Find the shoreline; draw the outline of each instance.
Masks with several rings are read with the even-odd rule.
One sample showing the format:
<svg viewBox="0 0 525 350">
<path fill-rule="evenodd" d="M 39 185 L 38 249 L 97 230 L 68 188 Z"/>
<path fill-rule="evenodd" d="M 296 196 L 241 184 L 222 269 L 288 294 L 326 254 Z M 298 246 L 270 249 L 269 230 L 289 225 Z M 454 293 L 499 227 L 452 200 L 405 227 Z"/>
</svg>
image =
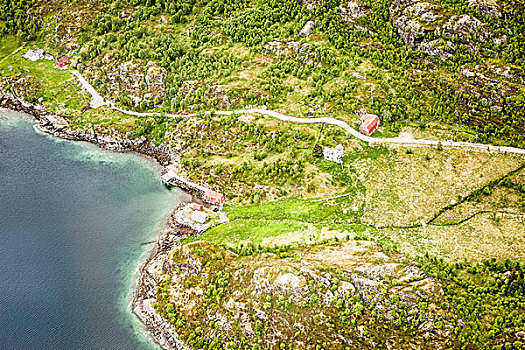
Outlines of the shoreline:
<svg viewBox="0 0 525 350">
<path fill-rule="evenodd" d="M 171 210 L 164 223 L 163 228 L 146 260 L 140 265 L 137 286 L 133 294 L 131 309 L 132 313 L 138 318 L 154 341 L 163 349 L 189 350 L 179 338 L 173 327 L 159 315 L 155 311 L 152 305 L 152 300 L 155 296 L 157 283 L 148 269 L 158 261 L 161 254 L 172 248 L 180 238 L 192 235 L 199 235 L 198 231 L 176 220 L 176 213 L 187 205 L 188 201 L 184 201 Z M 167 166 L 173 164 L 174 154 L 154 146 L 148 145 L 146 140 L 120 140 L 108 136 L 98 137 L 94 135 L 69 129 L 67 121 L 53 113 L 49 113 L 44 107 L 27 102 L 16 96 L 0 89 L 0 108 L 23 113 L 30 116 L 36 123 L 37 130 L 56 137 L 72 141 L 82 141 L 89 142 L 105 149 L 122 153 L 133 152 L 154 160 L 161 168 L 161 173 L 167 171 Z M 200 193 L 191 188 L 184 188 L 180 188 L 191 196 L 191 201 L 195 201 Z"/>
<path fill-rule="evenodd" d="M 151 270 L 165 252 L 169 250 L 177 243 L 178 239 L 198 233 L 192 229 L 187 227 L 174 227 L 173 219 L 176 212 L 185 206 L 188 202 L 182 202 L 170 212 L 165 223 L 166 228 L 161 232 L 157 239 L 153 248 L 144 262 L 139 266 L 139 275 L 136 288 L 133 294 L 131 305 L 131 311 L 141 322 L 149 334 L 160 348 L 165 349 L 188 350 L 175 331 L 173 326 L 156 313 L 153 304 L 156 297 L 156 292 L 157 282 L 154 277 L 154 275 Z"/>
</svg>

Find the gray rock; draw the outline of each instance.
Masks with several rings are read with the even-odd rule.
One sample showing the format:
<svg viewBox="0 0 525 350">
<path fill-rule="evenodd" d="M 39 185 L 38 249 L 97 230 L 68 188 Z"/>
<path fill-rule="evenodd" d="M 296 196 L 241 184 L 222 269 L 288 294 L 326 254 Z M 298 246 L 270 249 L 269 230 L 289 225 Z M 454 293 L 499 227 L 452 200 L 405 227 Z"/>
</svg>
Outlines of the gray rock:
<svg viewBox="0 0 525 350">
<path fill-rule="evenodd" d="M 480 12 L 481 13 L 486 16 L 495 17 L 501 17 L 501 12 L 499 8 L 499 6 L 495 0 L 469 0 L 468 3 L 469 7 L 473 8 Z"/>
</svg>

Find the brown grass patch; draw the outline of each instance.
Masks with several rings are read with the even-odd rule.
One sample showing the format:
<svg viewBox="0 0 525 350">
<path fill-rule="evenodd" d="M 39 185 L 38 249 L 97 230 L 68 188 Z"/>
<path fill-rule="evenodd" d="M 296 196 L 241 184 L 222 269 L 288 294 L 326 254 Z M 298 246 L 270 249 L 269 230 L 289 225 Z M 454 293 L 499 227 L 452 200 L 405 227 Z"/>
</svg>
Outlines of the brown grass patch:
<svg viewBox="0 0 525 350">
<path fill-rule="evenodd" d="M 429 221 L 442 208 L 457 202 L 459 197 L 463 198 L 476 189 L 484 187 L 491 181 L 499 178 L 520 166 L 524 162 L 523 157 L 482 151 L 447 149 L 440 151 L 428 147 L 414 148 L 410 149 L 411 154 L 407 154 L 408 147 L 397 147 L 386 155 L 381 156 L 374 160 L 363 159 L 354 164 L 366 188 L 366 203 L 363 218 L 364 223 L 382 226 L 403 226 Z M 426 160 L 427 153 L 430 159 Z"/>
</svg>

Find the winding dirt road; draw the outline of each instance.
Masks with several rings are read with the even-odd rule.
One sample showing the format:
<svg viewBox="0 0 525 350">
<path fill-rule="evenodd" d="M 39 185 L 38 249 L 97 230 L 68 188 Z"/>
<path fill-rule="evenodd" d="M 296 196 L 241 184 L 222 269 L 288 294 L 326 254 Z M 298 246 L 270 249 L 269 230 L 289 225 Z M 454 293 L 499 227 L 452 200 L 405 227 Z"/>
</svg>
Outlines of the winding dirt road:
<svg viewBox="0 0 525 350">
<path fill-rule="evenodd" d="M 106 102 L 104 102 L 104 99 L 96 90 L 78 71 L 72 69 L 71 73 L 76 76 L 79 81 L 85 89 L 89 92 L 92 97 L 90 104 L 91 108 L 97 108 L 106 105 L 110 105 Z"/>
<path fill-rule="evenodd" d="M 314 124 L 323 123 L 341 127 L 357 139 L 370 144 L 393 144 L 423 146 L 437 146 L 440 142 L 443 147 L 469 148 L 518 154 L 525 154 L 525 149 L 503 146 L 497 146 L 485 144 L 463 142 L 443 141 L 418 139 L 400 138 L 374 138 L 362 134 L 343 121 L 331 117 L 311 118 L 303 118 L 288 116 L 275 111 L 264 109 L 240 109 L 242 110 L 224 111 L 215 111 L 214 114 L 219 115 L 246 114 L 258 114 L 267 115 L 283 121 L 300 124 Z M 106 105 L 115 110 L 128 115 L 137 116 L 157 116 L 164 115 L 170 117 L 191 117 L 197 115 L 196 113 L 190 114 L 145 113 L 129 111 L 116 107 L 113 102 L 109 103 L 105 102 L 101 96 L 78 71 L 72 71 L 79 81 L 92 96 L 92 100 L 90 104 L 92 108 L 97 108 L 101 106 Z"/>
</svg>

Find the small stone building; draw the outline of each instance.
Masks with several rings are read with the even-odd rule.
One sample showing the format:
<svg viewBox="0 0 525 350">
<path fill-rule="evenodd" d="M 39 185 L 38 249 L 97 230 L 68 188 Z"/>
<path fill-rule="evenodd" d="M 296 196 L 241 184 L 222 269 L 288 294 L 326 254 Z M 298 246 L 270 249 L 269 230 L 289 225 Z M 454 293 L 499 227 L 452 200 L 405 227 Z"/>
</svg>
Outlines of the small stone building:
<svg viewBox="0 0 525 350">
<path fill-rule="evenodd" d="M 208 218 L 210 216 L 206 213 L 201 211 L 193 211 L 190 217 L 192 221 L 202 224 L 204 224 Z"/>
</svg>

